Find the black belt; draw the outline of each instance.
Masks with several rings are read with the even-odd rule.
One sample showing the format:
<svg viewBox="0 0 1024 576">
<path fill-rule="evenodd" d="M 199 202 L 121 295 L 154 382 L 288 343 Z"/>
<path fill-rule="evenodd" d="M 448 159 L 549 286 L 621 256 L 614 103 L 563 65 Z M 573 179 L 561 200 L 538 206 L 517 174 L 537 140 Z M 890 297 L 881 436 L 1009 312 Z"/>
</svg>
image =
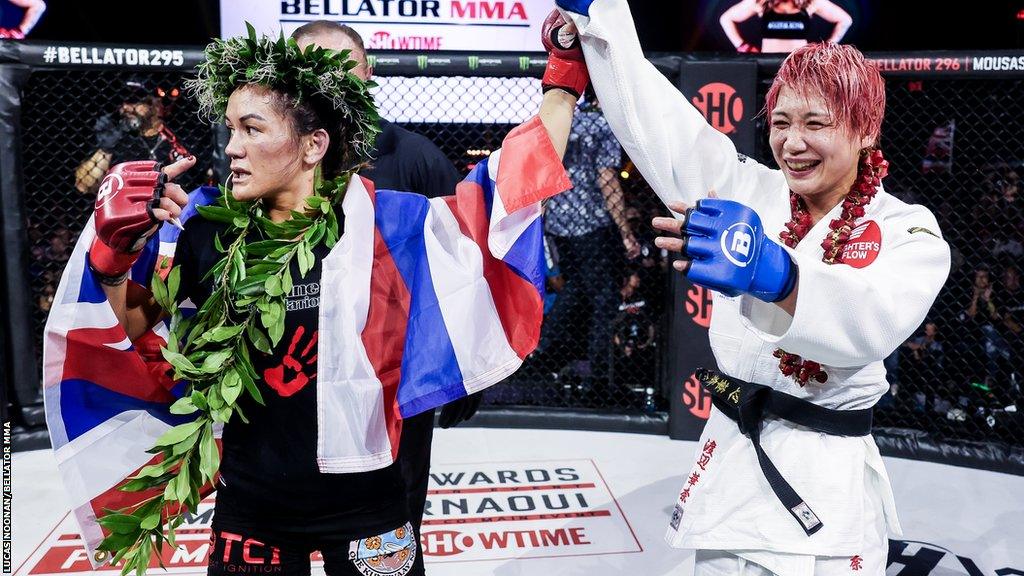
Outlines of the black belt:
<svg viewBox="0 0 1024 576">
<path fill-rule="evenodd" d="M 762 471 L 772 490 L 794 518 L 798 521 L 809 537 L 820 529 L 823 523 L 780 473 L 760 445 L 761 425 L 766 416 L 770 415 L 819 432 L 840 436 L 864 436 L 870 433 L 872 422 L 872 409 L 850 410 L 837 410 L 825 408 L 808 401 L 775 390 L 767 386 L 736 379 L 716 371 L 701 368 L 696 373 L 696 377 L 711 394 L 713 404 L 728 417 L 737 422 L 740 431 L 751 439 Z"/>
</svg>

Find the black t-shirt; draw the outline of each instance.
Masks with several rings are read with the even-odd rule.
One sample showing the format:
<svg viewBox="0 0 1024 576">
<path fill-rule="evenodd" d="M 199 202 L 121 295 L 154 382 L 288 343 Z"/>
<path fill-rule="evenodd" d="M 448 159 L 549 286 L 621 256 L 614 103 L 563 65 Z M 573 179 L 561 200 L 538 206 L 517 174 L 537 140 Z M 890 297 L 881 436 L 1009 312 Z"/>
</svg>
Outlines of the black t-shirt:
<svg viewBox="0 0 1024 576">
<path fill-rule="evenodd" d="M 293 288 L 287 299 L 284 334 L 271 356 L 252 350 L 253 364 L 260 379 L 256 381 L 266 406 L 261 406 L 244 392 L 237 401 L 249 421 L 248 425 L 235 415 L 225 426 L 223 434 L 222 483 L 218 485 L 217 516 L 223 521 L 258 534 L 269 530 L 327 534 L 342 539 L 356 539 L 379 534 L 408 520 L 404 489 L 397 465 L 362 473 L 328 474 L 319 472 L 316 462 L 317 430 L 316 365 L 321 264 L 329 249 L 322 245 L 315 249 L 315 266 L 301 279 L 296 259 L 292 263 Z M 198 282 L 222 256 L 214 247 L 213 236 L 224 232 L 226 225 L 208 221 L 197 215 L 189 221 L 177 244 L 174 263 L 182 267 L 179 299 L 191 298 L 198 308 L 212 292 L 212 279 Z M 222 239 L 225 246 L 231 241 Z"/>
<path fill-rule="evenodd" d="M 376 139 L 374 158 L 371 167 L 361 172 L 361 175 L 373 181 L 376 188 L 418 193 L 430 198 L 454 194 L 456 186 L 460 180 L 459 174 L 449 159 L 428 139 L 385 120 L 380 121 L 381 132 Z"/>
</svg>

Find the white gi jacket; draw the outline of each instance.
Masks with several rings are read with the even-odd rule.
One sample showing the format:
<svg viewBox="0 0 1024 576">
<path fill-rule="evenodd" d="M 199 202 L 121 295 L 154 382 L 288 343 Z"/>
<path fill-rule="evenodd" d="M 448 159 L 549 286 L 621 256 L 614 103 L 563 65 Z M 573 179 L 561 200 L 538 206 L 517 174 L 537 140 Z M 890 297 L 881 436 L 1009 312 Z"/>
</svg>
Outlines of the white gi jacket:
<svg viewBox="0 0 1024 576">
<path fill-rule="evenodd" d="M 860 250 L 850 258 L 859 266 L 823 264 L 821 243 L 841 205 L 822 218 L 795 249 L 786 248 L 799 268 L 799 292 L 794 316 L 750 296 L 729 298 L 716 293 L 709 338 L 720 370 L 739 379 L 759 383 L 833 409 L 870 408 L 888 389 L 882 361 L 919 327 L 949 273 L 950 254 L 933 215 L 924 207 L 907 204 L 880 189 L 856 227 L 863 243 L 853 238 L 846 248 Z M 765 422 L 760 443 L 781 473 L 825 525 L 809 537 L 772 492 L 758 464 L 751 440 L 740 434 L 736 423 L 713 409 L 692 462 L 680 463 L 689 473 L 666 539 L 676 547 L 733 550 L 761 550 L 813 556 L 851 556 L 860 553 L 865 531 L 865 506 L 880 502 L 891 535 L 901 534 L 888 478 L 873 438 L 829 436 L 769 417 Z M 595 0 L 588 17 L 567 13 L 578 27 L 591 79 L 609 124 L 634 163 L 663 202 L 683 201 L 690 206 L 713 189 L 718 197 L 739 201 L 755 209 L 775 241 L 791 217 L 788 188 L 783 174 L 738 154 L 730 140 L 707 124 L 701 114 L 643 56 L 626 0 Z M 781 374 L 773 352 L 778 348 L 821 363 L 829 380 L 802 387 Z"/>
</svg>

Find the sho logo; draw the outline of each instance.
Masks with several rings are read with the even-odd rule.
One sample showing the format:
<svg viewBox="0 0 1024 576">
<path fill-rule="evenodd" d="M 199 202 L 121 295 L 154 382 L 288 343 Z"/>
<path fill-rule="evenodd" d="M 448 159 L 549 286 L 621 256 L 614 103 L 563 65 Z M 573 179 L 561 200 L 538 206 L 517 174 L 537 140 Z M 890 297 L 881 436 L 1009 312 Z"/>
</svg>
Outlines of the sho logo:
<svg viewBox="0 0 1024 576">
<path fill-rule="evenodd" d="M 428 62 L 428 57 L 425 55 L 417 55 L 417 65 L 420 70 L 426 69 Z"/>
<path fill-rule="evenodd" d="M 746 267 L 752 258 L 753 252 L 753 241 L 755 232 L 753 228 L 750 224 L 744 222 L 740 222 L 732 225 L 726 229 L 721 238 L 721 246 L 723 253 L 728 260 L 735 265 L 741 267 Z"/>
<path fill-rule="evenodd" d="M 710 414 L 710 410 L 712 405 L 710 393 L 703 387 L 695 375 L 691 375 L 683 384 L 682 401 L 692 415 L 703 420 L 707 420 Z"/>
<path fill-rule="evenodd" d="M 433 531 L 424 531 L 421 535 L 421 544 L 424 554 L 428 556 L 450 556 L 461 554 L 467 548 L 471 548 L 474 543 L 472 536 L 464 534 L 458 531 L 448 530 L 435 530 Z"/>
<path fill-rule="evenodd" d="M 96 209 L 101 208 L 120 191 L 124 184 L 122 177 L 118 174 L 109 174 L 103 181 L 98 191 L 97 196 Z"/>
<path fill-rule="evenodd" d="M 694 284 L 687 291 L 685 301 L 685 309 L 688 316 L 692 319 L 694 323 L 703 328 L 709 328 L 711 319 L 713 306 L 712 292 L 704 287 Z"/>
<path fill-rule="evenodd" d="M 712 82 L 701 87 L 692 99 L 693 105 L 702 112 L 709 124 L 717 130 L 725 134 L 731 134 L 737 130 L 737 125 L 743 120 L 744 107 L 743 100 L 731 85 L 720 82 Z"/>
</svg>

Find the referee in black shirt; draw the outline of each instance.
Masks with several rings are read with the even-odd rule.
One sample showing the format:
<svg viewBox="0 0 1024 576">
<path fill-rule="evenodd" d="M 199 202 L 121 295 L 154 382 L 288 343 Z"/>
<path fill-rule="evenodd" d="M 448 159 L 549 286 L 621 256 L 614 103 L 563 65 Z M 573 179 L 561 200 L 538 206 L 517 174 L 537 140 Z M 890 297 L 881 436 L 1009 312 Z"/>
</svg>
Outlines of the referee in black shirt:
<svg viewBox="0 0 1024 576">
<path fill-rule="evenodd" d="M 378 188 L 419 193 L 430 198 L 454 194 L 456 185 L 461 179 L 451 161 L 427 138 L 382 119 L 380 125 L 382 130 L 376 141 L 373 165 L 360 174 L 373 181 Z M 427 493 L 431 444 L 434 419 L 433 409 L 403 421 L 398 459 L 407 489 L 411 520 L 419 537 Z M 367 62 L 363 40 L 355 30 L 348 26 L 329 21 L 321 20 L 305 24 L 291 34 L 302 49 L 311 44 L 336 50 L 352 49 L 351 56 L 359 63 L 351 72 L 364 80 L 370 80 L 372 69 Z M 445 429 L 468 419 L 475 413 L 480 401 L 480 392 L 450 403 L 442 408 L 439 424 Z"/>
</svg>

